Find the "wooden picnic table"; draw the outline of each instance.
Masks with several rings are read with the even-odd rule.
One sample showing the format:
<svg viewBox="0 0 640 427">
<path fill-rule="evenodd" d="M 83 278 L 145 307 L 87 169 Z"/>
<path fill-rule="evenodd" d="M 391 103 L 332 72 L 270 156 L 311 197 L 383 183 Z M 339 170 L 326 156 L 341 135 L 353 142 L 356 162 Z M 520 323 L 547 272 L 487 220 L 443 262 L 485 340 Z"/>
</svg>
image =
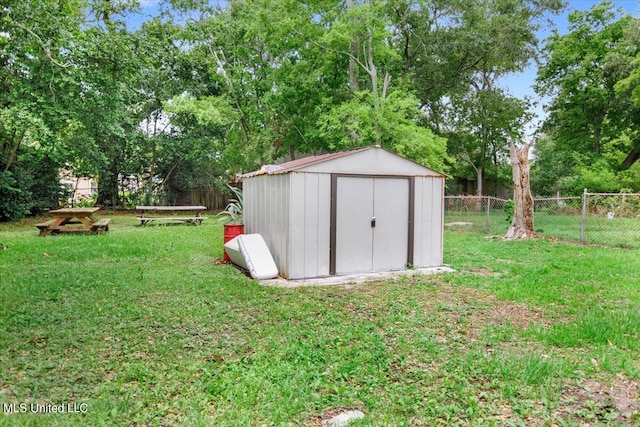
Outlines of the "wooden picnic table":
<svg viewBox="0 0 640 427">
<path fill-rule="evenodd" d="M 36 225 L 40 232 L 40 236 L 45 236 L 50 234 L 65 233 L 101 233 L 108 230 L 108 225 L 111 219 L 104 219 L 98 220 L 94 214 L 100 209 L 97 207 L 89 208 L 65 208 L 49 211 L 49 213 L 55 219 Z"/>
<path fill-rule="evenodd" d="M 141 226 L 149 225 L 155 223 L 185 223 L 193 225 L 200 225 L 207 217 L 200 214 L 207 209 L 205 206 L 136 206 L 136 210 L 141 211 L 141 216 L 137 217 Z M 167 213 L 175 213 L 178 212 L 196 213 L 194 215 L 187 216 L 167 215 Z M 157 216 L 160 214 L 164 214 L 165 215 Z"/>
</svg>

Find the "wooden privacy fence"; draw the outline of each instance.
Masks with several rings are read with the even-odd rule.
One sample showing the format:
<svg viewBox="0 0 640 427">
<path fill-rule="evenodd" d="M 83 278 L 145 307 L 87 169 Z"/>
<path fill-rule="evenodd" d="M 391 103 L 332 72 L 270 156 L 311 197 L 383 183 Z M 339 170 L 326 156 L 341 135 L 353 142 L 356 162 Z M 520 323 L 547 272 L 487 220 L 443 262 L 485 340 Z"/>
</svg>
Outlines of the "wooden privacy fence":
<svg viewBox="0 0 640 427">
<path fill-rule="evenodd" d="M 177 196 L 175 204 L 178 205 L 190 205 L 194 206 L 199 205 L 206 206 L 208 210 L 223 210 L 228 203 L 232 195 L 225 193 L 215 187 L 214 189 L 193 189 L 181 192 Z"/>
</svg>

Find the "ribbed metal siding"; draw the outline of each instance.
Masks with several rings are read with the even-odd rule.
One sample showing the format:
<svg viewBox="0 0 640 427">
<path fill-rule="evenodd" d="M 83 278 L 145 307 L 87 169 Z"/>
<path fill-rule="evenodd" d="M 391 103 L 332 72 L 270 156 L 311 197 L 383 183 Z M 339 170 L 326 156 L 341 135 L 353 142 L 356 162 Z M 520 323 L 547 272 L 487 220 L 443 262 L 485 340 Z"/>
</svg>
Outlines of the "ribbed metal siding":
<svg viewBox="0 0 640 427">
<path fill-rule="evenodd" d="M 264 175 L 247 179 L 243 182 L 244 194 L 244 213 L 245 233 L 257 233 L 262 235 L 273 256 L 279 271 L 283 277 L 288 277 L 290 264 L 288 246 L 289 248 L 290 200 L 290 175 Z"/>
<path fill-rule="evenodd" d="M 290 173 L 291 183 L 290 254 L 289 279 L 329 276 L 330 204 L 330 175 L 314 173 Z"/>
<path fill-rule="evenodd" d="M 417 267 L 425 267 L 438 266 L 442 265 L 443 259 L 443 213 L 444 179 L 439 177 L 416 177 L 415 182 L 416 183 L 415 194 L 416 199 L 415 206 L 415 228 L 414 265 Z"/>
<path fill-rule="evenodd" d="M 287 174 L 258 176 L 246 179 L 243 184 L 245 201 L 245 233 L 261 233 L 271 251 L 281 276 L 291 279 L 329 276 L 330 250 L 331 179 L 329 174 L 318 173 L 292 172 Z M 414 266 L 425 267 L 442 265 L 443 237 L 443 209 L 444 179 L 440 177 L 415 177 L 415 215 Z"/>
</svg>

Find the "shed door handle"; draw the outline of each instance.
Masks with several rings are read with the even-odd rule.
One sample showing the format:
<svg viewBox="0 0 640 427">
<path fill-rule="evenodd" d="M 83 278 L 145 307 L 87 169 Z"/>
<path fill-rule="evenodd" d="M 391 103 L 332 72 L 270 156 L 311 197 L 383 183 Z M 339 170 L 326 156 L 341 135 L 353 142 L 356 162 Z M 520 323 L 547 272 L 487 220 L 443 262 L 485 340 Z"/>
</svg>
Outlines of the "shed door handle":
<svg viewBox="0 0 640 427">
<path fill-rule="evenodd" d="M 376 219 L 377 218 L 373 217 L 371 219 L 371 226 L 373 229 L 376 225 Z"/>
</svg>

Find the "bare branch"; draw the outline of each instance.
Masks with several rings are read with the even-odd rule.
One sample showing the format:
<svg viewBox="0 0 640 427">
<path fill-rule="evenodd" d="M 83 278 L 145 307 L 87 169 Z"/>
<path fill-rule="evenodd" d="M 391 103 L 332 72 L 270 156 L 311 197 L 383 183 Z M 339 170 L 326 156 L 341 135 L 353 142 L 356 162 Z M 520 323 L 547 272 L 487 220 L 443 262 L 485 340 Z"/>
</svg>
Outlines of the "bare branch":
<svg viewBox="0 0 640 427">
<path fill-rule="evenodd" d="M 14 25 L 19 28 L 26 32 L 36 39 L 37 42 L 41 48 L 46 58 L 55 65 L 62 68 L 67 68 L 73 65 L 70 63 L 63 64 L 54 59 L 50 51 L 39 35 L 27 27 L 11 19 L 11 21 Z"/>
<path fill-rule="evenodd" d="M 388 89 L 390 85 L 391 79 L 391 75 L 387 72 L 386 71 L 383 79 L 382 98 L 383 102 L 386 98 L 386 94 Z"/>
</svg>

